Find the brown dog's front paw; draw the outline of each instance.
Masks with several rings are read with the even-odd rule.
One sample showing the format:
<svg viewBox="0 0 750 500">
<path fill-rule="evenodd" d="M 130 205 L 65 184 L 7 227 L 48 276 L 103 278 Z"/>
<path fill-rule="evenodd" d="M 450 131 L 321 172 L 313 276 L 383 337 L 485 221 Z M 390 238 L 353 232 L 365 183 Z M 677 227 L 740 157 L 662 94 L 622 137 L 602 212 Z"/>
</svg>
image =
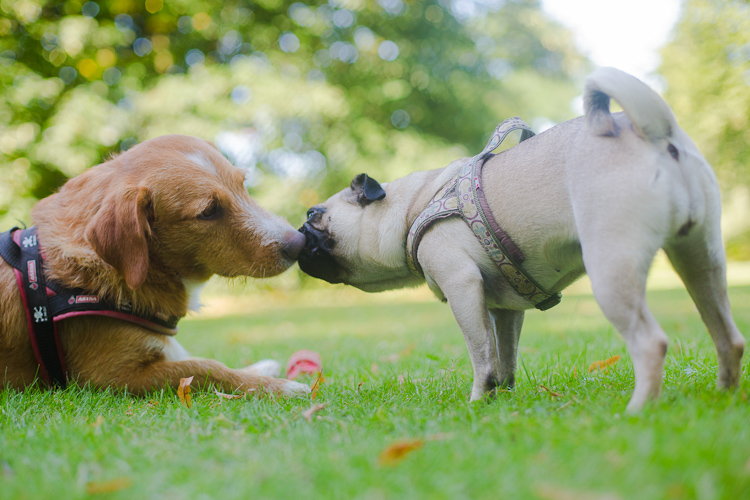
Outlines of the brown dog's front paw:
<svg viewBox="0 0 750 500">
<path fill-rule="evenodd" d="M 305 396 L 311 393 L 311 389 L 308 385 L 292 381 L 286 380 L 280 380 L 282 383 L 277 391 L 281 395 L 290 397 L 301 396 Z"/>
<path fill-rule="evenodd" d="M 282 364 L 275 360 L 267 359 L 260 361 L 241 369 L 241 371 L 251 373 L 257 375 L 271 377 L 279 377 L 281 373 Z"/>
</svg>

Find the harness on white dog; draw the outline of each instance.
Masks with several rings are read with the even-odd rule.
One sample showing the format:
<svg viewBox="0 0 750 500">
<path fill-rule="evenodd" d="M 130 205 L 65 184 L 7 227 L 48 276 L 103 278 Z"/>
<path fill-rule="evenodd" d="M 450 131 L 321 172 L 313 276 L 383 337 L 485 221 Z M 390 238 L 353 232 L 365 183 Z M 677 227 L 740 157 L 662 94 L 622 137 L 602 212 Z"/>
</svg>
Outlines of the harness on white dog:
<svg viewBox="0 0 750 500">
<path fill-rule="evenodd" d="M 492 151 L 496 149 L 512 131 L 521 129 L 521 142 L 535 135 L 528 125 L 518 116 L 506 120 L 497 127 L 484 150 L 465 164 L 454 178 L 441 188 L 425 209 L 412 224 L 408 233 L 406 245 L 407 263 L 411 271 L 423 277 L 424 273 L 418 262 L 417 255 L 418 246 L 424 233 L 429 226 L 438 220 L 453 216 L 459 216 L 468 224 L 487 253 L 519 295 L 532 302 L 537 309 L 544 311 L 558 304 L 561 299 L 561 294 L 547 291 L 525 272 L 521 265 L 525 257 L 504 231 L 500 228 L 491 212 L 482 188 L 482 168 L 485 162 L 493 156 Z"/>
<path fill-rule="evenodd" d="M 125 303 L 119 306 L 101 298 L 97 295 L 80 289 L 69 289 L 55 282 L 46 280 L 43 268 L 43 252 L 37 239 L 36 228 L 32 227 L 25 229 L 14 228 L 0 235 L 0 255 L 14 269 L 19 290 L 25 309 L 30 338 L 35 357 L 40 367 L 39 374 L 46 382 L 62 387 L 67 384 L 67 369 L 57 329 L 57 322 L 68 318 L 87 315 L 107 316 L 130 322 L 164 335 L 176 335 L 179 318 L 159 312 L 152 315 L 144 315 L 133 312 L 131 304 Z"/>
</svg>

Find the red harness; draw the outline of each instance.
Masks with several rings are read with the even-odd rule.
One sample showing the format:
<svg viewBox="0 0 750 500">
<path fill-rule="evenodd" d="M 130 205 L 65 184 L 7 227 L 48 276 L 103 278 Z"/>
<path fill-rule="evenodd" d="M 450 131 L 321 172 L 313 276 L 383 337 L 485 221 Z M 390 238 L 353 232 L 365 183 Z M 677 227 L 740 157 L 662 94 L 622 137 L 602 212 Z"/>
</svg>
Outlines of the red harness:
<svg viewBox="0 0 750 500">
<path fill-rule="evenodd" d="M 66 288 L 57 283 L 46 280 L 43 270 L 43 253 L 37 240 L 36 227 L 21 230 L 14 228 L 0 235 L 0 254 L 6 262 L 14 268 L 18 288 L 25 308 L 29 333 L 32 346 L 39 368 L 39 375 L 49 383 L 64 387 L 67 382 L 67 369 L 57 329 L 57 322 L 74 317 L 90 315 L 106 316 L 133 323 L 163 335 L 175 335 L 177 331 L 177 323 L 180 318 L 168 316 L 161 312 L 148 315 L 134 313 L 130 304 L 116 305 L 84 290 Z"/>
</svg>

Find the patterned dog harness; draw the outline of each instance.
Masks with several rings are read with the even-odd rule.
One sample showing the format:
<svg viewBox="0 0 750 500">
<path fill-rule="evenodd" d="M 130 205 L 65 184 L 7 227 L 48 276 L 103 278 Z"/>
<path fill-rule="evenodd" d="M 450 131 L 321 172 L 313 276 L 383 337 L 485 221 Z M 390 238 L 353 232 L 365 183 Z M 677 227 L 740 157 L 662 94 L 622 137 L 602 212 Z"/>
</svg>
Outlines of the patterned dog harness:
<svg viewBox="0 0 750 500">
<path fill-rule="evenodd" d="M 168 316 L 160 312 L 153 315 L 142 315 L 134 313 L 130 304 L 126 303 L 118 306 L 102 299 L 98 295 L 79 289 L 68 289 L 55 282 L 45 280 L 43 269 L 43 253 L 37 240 L 36 227 L 22 229 L 14 228 L 0 235 L 0 254 L 7 263 L 14 268 L 18 287 L 25 308 L 29 333 L 35 357 L 40 367 L 39 374 L 47 382 L 64 388 L 67 381 L 67 369 L 57 329 L 57 322 L 68 318 L 87 315 L 96 315 L 112 317 L 136 324 L 160 334 L 173 335 L 177 333 L 176 325 L 180 318 Z"/>
<path fill-rule="evenodd" d="M 497 148 L 513 130 L 522 130 L 520 142 L 535 135 L 529 126 L 517 116 L 506 120 L 497 127 L 484 150 L 465 164 L 454 178 L 441 188 L 424 211 L 420 214 L 411 226 L 407 238 L 406 249 L 407 263 L 411 271 L 419 275 L 425 276 L 417 259 L 418 246 L 425 231 L 434 222 L 452 216 L 459 216 L 469 225 L 487 253 L 519 295 L 530 301 L 538 309 L 544 311 L 558 304 L 561 299 L 561 294 L 548 292 L 527 274 L 521 266 L 525 256 L 499 226 L 491 212 L 482 188 L 481 174 L 484 163 L 493 156 L 492 151 Z"/>
</svg>

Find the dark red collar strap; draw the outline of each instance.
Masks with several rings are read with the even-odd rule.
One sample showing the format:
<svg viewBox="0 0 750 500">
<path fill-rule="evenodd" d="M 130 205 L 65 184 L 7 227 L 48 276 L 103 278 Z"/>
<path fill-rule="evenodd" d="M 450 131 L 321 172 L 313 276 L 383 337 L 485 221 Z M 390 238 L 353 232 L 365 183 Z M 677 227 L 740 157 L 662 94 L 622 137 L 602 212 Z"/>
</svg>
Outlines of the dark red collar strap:
<svg viewBox="0 0 750 500">
<path fill-rule="evenodd" d="M 111 317 L 134 323 L 160 334 L 176 335 L 179 317 L 169 317 L 159 311 L 151 315 L 134 314 L 130 304 L 116 305 L 102 299 L 97 295 L 78 289 L 68 289 L 55 282 L 46 282 L 43 270 L 43 257 L 36 234 L 36 227 L 22 229 L 14 228 L 0 235 L 0 254 L 7 263 L 14 267 L 19 291 L 25 307 L 30 337 L 35 356 L 40 368 L 40 376 L 49 383 L 62 387 L 66 385 L 67 370 L 57 330 L 56 323 L 61 320 L 82 315 L 98 315 Z"/>
</svg>

